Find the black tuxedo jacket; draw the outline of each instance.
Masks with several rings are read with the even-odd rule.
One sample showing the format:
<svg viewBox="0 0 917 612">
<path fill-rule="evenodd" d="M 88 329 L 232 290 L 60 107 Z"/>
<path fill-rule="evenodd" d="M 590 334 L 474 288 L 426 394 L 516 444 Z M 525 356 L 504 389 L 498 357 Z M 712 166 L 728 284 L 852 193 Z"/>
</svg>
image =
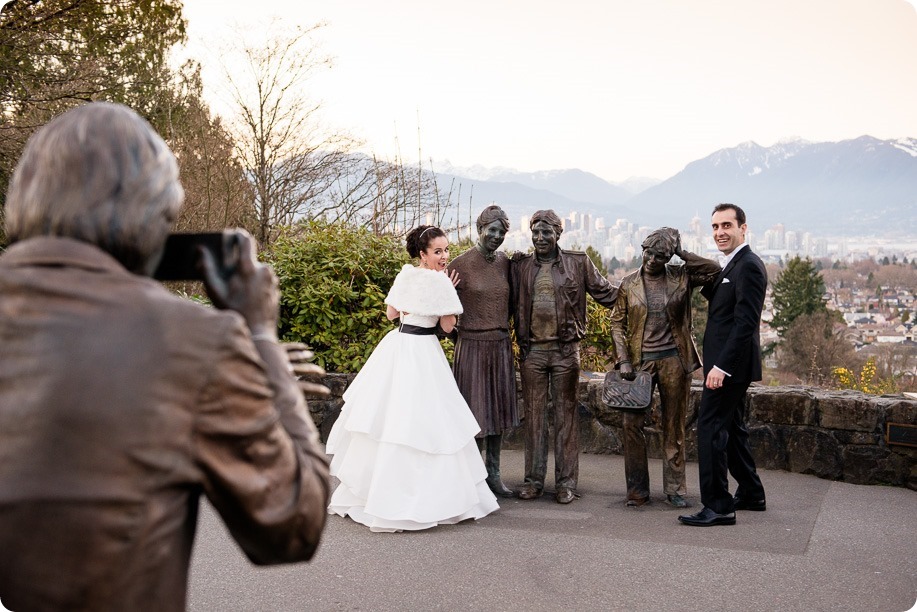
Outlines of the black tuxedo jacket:
<svg viewBox="0 0 917 612">
<path fill-rule="evenodd" d="M 759 328 L 767 284 L 767 272 L 761 259 L 746 246 L 739 251 L 713 283 L 704 287 L 701 294 L 709 300 L 708 316 L 703 343 L 704 376 L 715 366 L 728 373 L 727 383 L 748 382 L 762 380 Z"/>
</svg>

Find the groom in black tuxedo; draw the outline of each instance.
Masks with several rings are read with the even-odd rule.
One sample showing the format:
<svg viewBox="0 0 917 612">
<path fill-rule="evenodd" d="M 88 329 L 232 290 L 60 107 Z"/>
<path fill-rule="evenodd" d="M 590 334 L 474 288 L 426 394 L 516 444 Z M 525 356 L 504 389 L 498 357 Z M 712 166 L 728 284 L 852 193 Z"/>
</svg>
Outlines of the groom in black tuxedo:
<svg viewBox="0 0 917 612">
<path fill-rule="evenodd" d="M 748 433 L 745 423 L 745 395 L 750 383 L 762 378 L 759 330 L 767 283 L 766 269 L 760 258 L 751 251 L 745 240 L 747 225 L 744 211 L 736 205 L 726 203 L 715 206 L 712 218 L 713 237 L 717 247 L 726 258 L 722 272 L 713 284 L 704 287 L 701 292 L 709 301 L 708 318 L 703 341 L 703 356 L 705 380 L 699 411 L 697 433 L 700 490 L 703 509 L 698 513 L 678 517 L 683 524 L 695 526 L 735 525 L 735 510 L 751 510 L 762 511 L 766 509 L 765 493 L 748 445 Z M 738 483 L 735 496 L 729 495 L 727 470 Z"/>
</svg>

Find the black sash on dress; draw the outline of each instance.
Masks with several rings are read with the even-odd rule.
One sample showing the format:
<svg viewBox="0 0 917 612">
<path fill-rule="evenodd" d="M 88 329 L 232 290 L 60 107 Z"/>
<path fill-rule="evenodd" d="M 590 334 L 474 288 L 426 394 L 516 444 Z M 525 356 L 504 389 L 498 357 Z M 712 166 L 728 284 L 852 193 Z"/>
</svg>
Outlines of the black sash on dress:
<svg viewBox="0 0 917 612">
<path fill-rule="evenodd" d="M 399 332 L 414 335 L 435 335 L 436 331 L 436 327 L 424 327 L 401 323 L 399 327 Z"/>
</svg>

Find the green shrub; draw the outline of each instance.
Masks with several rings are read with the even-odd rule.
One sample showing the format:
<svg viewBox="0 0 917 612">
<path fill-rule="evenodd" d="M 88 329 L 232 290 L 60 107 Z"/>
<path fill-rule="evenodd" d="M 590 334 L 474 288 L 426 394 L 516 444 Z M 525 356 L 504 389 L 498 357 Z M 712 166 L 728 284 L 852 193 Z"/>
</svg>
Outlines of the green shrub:
<svg viewBox="0 0 917 612">
<path fill-rule="evenodd" d="M 384 299 L 398 272 L 409 259 L 401 240 L 389 235 L 377 236 L 365 229 L 315 221 L 294 226 L 281 234 L 265 258 L 274 268 L 279 280 L 281 293 L 279 332 L 283 341 L 304 342 L 315 351 L 315 361 L 330 372 L 357 372 L 382 338 L 394 325 L 385 318 Z"/>
<path fill-rule="evenodd" d="M 587 324 L 586 335 L 581 344 L 581 366 L 583 370 L 602 373 L 609 369 L 614 369 L 615 354 L 610 322 L 611 310 L 594 301 L 591 296 L 587 296 Z"/>
</svg>

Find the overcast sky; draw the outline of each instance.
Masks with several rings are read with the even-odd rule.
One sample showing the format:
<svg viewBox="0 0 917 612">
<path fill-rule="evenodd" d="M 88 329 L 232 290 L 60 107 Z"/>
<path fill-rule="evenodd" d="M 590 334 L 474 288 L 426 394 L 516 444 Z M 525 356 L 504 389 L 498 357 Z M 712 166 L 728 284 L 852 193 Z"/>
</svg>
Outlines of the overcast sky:
<svg viewBox="0 0 917 612">
<path fill-rule="evenodd" d="M 472 0 L 445 2 L 433 0 L 262 0 L 184 0 L 193 54 L 205 63 L 205 81 L 216 91 L 218 70 L 212 70 L 214 41 L 227 39 L 232 24 L 249 24 L 279 13 L 288 24 L 328 23 L 320 32 L 322 50 L 334 58 L 334 67 L 311 83 L 311 94 L 323 102 L 326 121 L 367 141 L 367 149 L 383 157 L 416 161 L 419 142 L 424 157 L 459 165 L 503 166 L 525 171 L 579 168 L 616 182 L 638 175 L 664 179 L 680 171 L 687 163 L 750 139 L 765 147 L 792 136 L 811 141 L 838 141 L 868 134 L 882 139 L 917 136 L 917 8 L 906 0 Z"/>
</svg>

